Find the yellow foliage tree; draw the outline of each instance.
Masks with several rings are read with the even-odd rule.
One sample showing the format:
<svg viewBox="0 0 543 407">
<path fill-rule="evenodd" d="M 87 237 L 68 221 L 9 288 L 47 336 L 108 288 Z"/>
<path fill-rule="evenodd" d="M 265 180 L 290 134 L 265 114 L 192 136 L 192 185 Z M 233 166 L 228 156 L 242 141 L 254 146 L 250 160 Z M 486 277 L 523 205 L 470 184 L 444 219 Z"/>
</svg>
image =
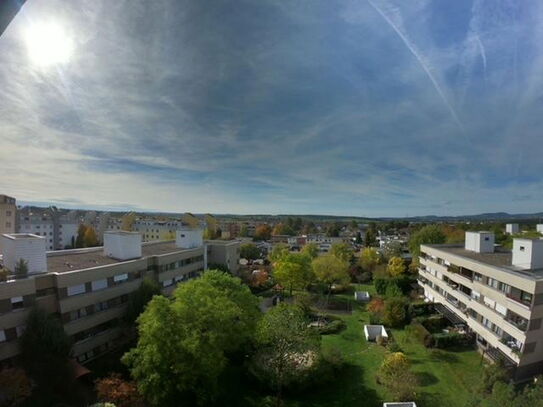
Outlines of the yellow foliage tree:
<svg viewBox="0 0 543 407">
<path fill-rule="evenodd" d="M 406 270 L 406 268 L 405 263 L 403 259 L 399 257 L 393 257 L 388 261 L 387 271 L 391 276 L 396 277 L 397 277 L 403 274 Z"/>
</svg>

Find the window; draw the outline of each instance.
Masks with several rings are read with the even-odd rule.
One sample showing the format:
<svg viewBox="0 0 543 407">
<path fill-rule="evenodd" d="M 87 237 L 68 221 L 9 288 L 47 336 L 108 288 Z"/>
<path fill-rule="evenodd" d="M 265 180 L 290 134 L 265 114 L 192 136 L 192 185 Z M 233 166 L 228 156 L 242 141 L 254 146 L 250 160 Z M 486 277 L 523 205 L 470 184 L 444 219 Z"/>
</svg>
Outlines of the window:
<svg viewBox="0 0 543 407">
<path fill-rule="evenodd" d="M 17 338 L 21 337 L 25 330 L 26 326 L 27 325 L 19 325 L 21 326 L 17 326 L 16 329 Z"/>
<path fill-rule="evenodd" d="M 80 285 L 71 286 L 67 287 L 67 295 L 70 296 L 76 295 L 83 294 L 86 292 L 85 284 L 78 284 Z"/>
<path fill-rule="evenodd" d="M 6 210 L 6 216 L 9 217 L 10 217 L 12 213 L 9 209 L 7 212 Z"/>
<path fill-rule="evenodd" d="M 519 250 L 520 248 L 520 251 L 524 252 L 525 251 L 525 247 L 524 246 L 520 246 Z"/>
<path fill-rule="evenodd" d="M 168 279 L 170 280 L 164 280 L 162 284 L 163 284 L 163 287 L 168 287 L 172 285 L 173 285 L 173 279 Z"/>
<path fill-rule="evenodd" d="M 100 279 L 102 280 L 98 280 L 92 281 L 91 285 L 92 287 L 92 291 L 96 291 L 104 289 L 108 287 L 107 280 L 108 279 Z"/>
<path fill-rule="evenodd" d="M 11 228 L 11 222 L 6 222 L 6 228 Z"/>
<path fill-rule="evenodd" d="M 126 273 L 118 275 L 117 275 L 113 278 L 115 283 L 118 284 L 123 282 L 127 280 L 128 278 L 128 274 Z"/>
<path fill-rule="evenodd" d="M 0 330 L 0 343 L 5 342 L 6 340 L 5 330 L 1 329 L 3 330 Z"/>
<path fill-rule="evenodd" d="M 83 308 L 70 312 L 70 321 L 73 321 L 84 317 L 87 316 L 86 308 Z"/>
<path fill-rule="evenodd" d="M 23 297 L 19 296 L 17 297 L 12 297 L 11 300 L 12 310 L 20 309 L 24 308 L 24 306 Z"/>
<path fill-rule="evenodd" d="M 107 301 L 103 301 L 105 302 L 102 302 L 95 304 L 95 308 L 96 312 L 104 311 L 105 310 L 109 309 L 109 305 L 108 305 Z"/>
</svg>

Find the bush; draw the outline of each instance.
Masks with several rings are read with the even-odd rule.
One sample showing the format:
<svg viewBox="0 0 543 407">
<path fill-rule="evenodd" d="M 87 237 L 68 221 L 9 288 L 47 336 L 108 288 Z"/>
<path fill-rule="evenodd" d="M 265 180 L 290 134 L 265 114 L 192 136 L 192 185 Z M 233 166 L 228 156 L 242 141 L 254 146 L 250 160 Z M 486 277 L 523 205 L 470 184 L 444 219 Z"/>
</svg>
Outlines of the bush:
<svg viewBox="0 0 543 407">
<path fill-rule="evenodd" d="M 383 320 L 386 325 L 397 328 L 402 327 L 405 323 L 407 314 L 406 311 L 407 306 L 406 301 L 402 298 L 392 298 L 385 301 L 385 307 L 383 316 Z"/>
<path fill-rule="evenodd" d="M 387 346 L 389 351 L 393 353 L 400 352 L 402 352 L 402 350 L 398 343 L 394 341 L 389 341 Z"/>
<path fill-rule="evenodd" d="M 408 328 L 409 334 L 415 337 L 419 341 L 427 347 L 433 347 L 433 338 L 430 332 L 421 324 L 417 322 L 412 322 Z"/>
<path fill-rule="evenodd" d="M 423 316 L 428 316 L 432 315 L 435 311 L 434 304 L 432 303 L 422 303 L 420 304 L 412 304 L 410 308 L 410 313 L 413 318 Z"/>
<path fill-rule="evenodd" d="M 343 320 L 339 319 L 338 320 L 334 320 L 326 323 L 326 325 L 322 327 L 319 327 L 318 330 L 321 335 L 334 334 L 339 332 L 346 328 L 346 324 Z"/>
<path fill-rule="evenodd" d="M 382 278 L 374 278 L 374 284 L 376 292 L 381 295 L 385 295 L 387 287 L 388 287 L 388 279 Z"/>
<path fill-rule="evenodd" d="M 370 324 L 375 325 L 381 325 L 383 320 L 382 313 L 376 312 L 372 312 L 369 316 L 369 320 Z"/>
<path fill-rule="evenodd" d="M 377 345 L 381 346 L 385 346 L 387 344 L 387 340 L 384 336 L 380 335 L 379 334 L 376 338 L 376 341 Z"/>
<path fill-rule="evenodd" d="M 358 282 L 363 283 L 367 283 L 371 281 L 372 277 L 372 273 L 370 272 L 365 271 L 365 272 L 360 273 L 357 278 Z"/>
<path fill-rule="evenodd" d="M 473 338 L 471 335 L 459 334 L 454 332 L 452 333 L 440 333 L 432 335 L 433 341 L 433 345 L 435 348 L 444 349 L 449 348 L 469 345 L 473 342 Z"/>
<path fill-rule="evenodd" d="M 429 332 L 434 333 L 439 333 L 445 328 L 449 325 L 449 322 L 445 317 L 441 316 L 434 316 L 436 317 L 425 318 L 421 323 Z"/>
<path fill-rule="evenodd" d="M 392 282 L 387 285 L 386 292 L 385 296 L 388 298 L 402 297 L 403 296 L 403 292 L 402 291 L 398 285 Z"/>
</svg>

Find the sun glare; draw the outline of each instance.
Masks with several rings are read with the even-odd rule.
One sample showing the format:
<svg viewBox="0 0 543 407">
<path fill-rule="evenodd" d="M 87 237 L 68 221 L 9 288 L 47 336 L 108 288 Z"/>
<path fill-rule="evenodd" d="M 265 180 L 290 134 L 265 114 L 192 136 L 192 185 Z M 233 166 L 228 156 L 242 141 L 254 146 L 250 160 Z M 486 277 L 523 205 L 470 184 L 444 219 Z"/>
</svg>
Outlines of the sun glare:
<svg viewBox="0 0 543 407">
<path fill-rule="evenodd" d="M 41 23 L 30 26 L 27 31 L 25 37 L 29 56 L 33 63 L 40 66 L 48 66 L 56 64 L 62 64 L 68 62 L 73 52 L 73 42 L 61 26 L 54 23 Z"/>
</svg>

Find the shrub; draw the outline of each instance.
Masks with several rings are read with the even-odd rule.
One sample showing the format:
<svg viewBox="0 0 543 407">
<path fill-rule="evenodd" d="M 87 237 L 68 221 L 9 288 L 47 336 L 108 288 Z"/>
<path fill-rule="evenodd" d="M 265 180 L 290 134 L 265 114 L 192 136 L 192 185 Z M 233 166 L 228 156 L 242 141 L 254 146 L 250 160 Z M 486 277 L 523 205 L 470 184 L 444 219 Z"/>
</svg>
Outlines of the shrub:
<svg viewBox="0 0 543 407">
<path fill-rule="evenodd" d="M 376 338 L 376 341 L 377 345 L 381 346 L 385 346 L 387 344 L 387 340 L 384 336 L 380 335 L 379 334 Z"/>
<path fill-rule="evenodd" d="M 449 324 L 448 320 L 444 317 L 440 316 L 434 316 L 436 317 L 424 318 L 421 322 L 421 323 L 429 332 L 434 333 L 438 333 L 440 332 L 449 325 Z"/>
<path fill-rule="evenodd" d="M 434 305 L 433 303 L 423 303 L 419 304 L 412 304 L 410 308 L 410 313 L 413 318 L 415 317 L 424 316 L 428 316 L 434 313 L 435 312 Z"/>
<path fill-rule="evenodd" d="M 389 341 L 388 344 L 388 350 L 393 353 L 400 352 L 402 352 L 402 350 L 398 343 L 394 341 Z"/>
<path fill-rule="evenodd" d="M 379 313 L 383 311 L 384 309 L 384 301 L 382 298 L 378 297 L 373 299 L 369 302 L 369 303 L 367 307 L 368 311 L 375 313 Z"/>
<path fill-rule="evenodd" d="M 358 282 L 363 283 L 367 283 L 371 281 L 372 277 L 372 276 L 371 272 L 369 272 L 365 271 L 365 272 L 360 273 L 357 278 Z"/>
<path fill-rule="evenodd" d="M 343 320 L 339 319 L 337 320 L 333 320 L 329 322 L 324 326 L 323 327 L 319 327 L 318 330 L 321 335 L 334 334 L 339 332 L 346 328 L 346 324 Z"/>
<path fill-rule="evenodd" d="M 383 318 L 381 313 L 375 312 L 374 313 L 370 313 L 369 318 L 369 320 L 370 324 L 374 325 L 378 325 L 382 324 Z"/>
<path fill-rule="evenodd" d="M 398 285 L 392 282 L 390 282 L 387 286 L 385 296 L 388 298 L 402 297 L 403 296 L 403 292 L 402 291 Z"/>
<path fill-rule="evenodd" d="M 433 338 L 429 331 L 421 324 L 417 322 L 412 322 L 408 328 L 410 334 L 412 335 L 423 344 L 427 347 L 433 346 Z"/>
<path fill-rule="evenodd" d="M 402 298 L 393 298 L 385 301 L 385 307 L 384 309 L 383 320 L 385 324 L 391 327 L 402 327 L 405 323 L 407 314 L 406 311 L 406 301 Z"/>
<path fill-rule="evenodd" d="M 374 285 L 377 293 L 381 295 L 385 295 L 386 290 L 388 285 L 388 279 L 383 278 L 379 277 L 380 278 L 374 278 Z"/>
<path fill-rule="evenodd" d="M 438 333 L 432 335 L 433 341 L 433 346 L 440 349 L 444 349 L 453 347 L 464 346 L 472 343 L 474 338 L 470 335 L 460 334 L 453 332 L 451 333 Z"/>
</svg>

